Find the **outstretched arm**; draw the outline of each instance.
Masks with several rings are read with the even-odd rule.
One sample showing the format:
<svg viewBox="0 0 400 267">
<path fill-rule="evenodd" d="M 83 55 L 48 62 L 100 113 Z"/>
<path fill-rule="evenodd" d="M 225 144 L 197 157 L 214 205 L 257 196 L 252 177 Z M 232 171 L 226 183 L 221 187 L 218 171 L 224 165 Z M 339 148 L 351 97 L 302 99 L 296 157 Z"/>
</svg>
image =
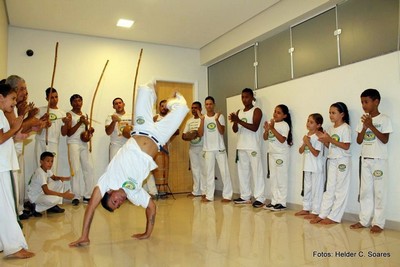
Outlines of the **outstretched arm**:
<svg viewBox="0 0 400 267">
<path fill-rule="evenodd" d="M 90 201 L 85 211 L 81 237 L 77 240 L 69 244 L 70 247 L 74 247 L 85 246 L 90 244 L 89 236 L 90 228 L 94 214 L 95 210 L 99 204 L 101 200 L 101 196 L 100 189 L 96 186 L 93 191 Z"/>
<path fill-rule="evenodd" d="M 150 237 L 154 227 L 155 221 L 156 210 L 156 206 L 153 200 L 151 199 L 150 198 L 149 203 L 145 211 L 147 220 L 145 233 L 135 234 L 131 237 L 138 239 L 146 239 Z"/>
</svg>

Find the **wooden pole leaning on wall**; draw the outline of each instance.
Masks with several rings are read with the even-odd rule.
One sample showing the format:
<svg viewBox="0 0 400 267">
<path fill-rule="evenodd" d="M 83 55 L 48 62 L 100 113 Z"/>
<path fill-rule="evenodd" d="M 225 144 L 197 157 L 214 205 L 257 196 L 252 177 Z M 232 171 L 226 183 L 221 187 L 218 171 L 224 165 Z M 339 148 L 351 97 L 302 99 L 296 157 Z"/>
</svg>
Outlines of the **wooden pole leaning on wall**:
<svg viewBox="0 0 400 267">
<path fill-rule="evenodd" d="M 89 127 L 85 127 L 88 128 L 83 132 L 82 132 L 80 137 L 83 142 L 90 142 L 89 145 L 89 151 L 92 152 L 92 150 L 91 137 L 93 136 L 92 125 L 93 111 L 95 99 L 101 82 L 102 78 L 104 74 L 109 61 L 110 60 L 107 60 L 104 67 L 98 82 L 92 99 L 90 112 L 89 123 Z"/>
<path fill-rule="evenodd" d="M 142 54 L 143 52 L 143 47 L 140 51 L 140 52 L 137 64 L 135 75 L 133 88 L 132 103 L 132 110 L 131 121 L 132 125 L 126 125 L 123 130 L 122 133 L 123 136 L 128 139 L 131 137 L 131 131 L 133 130 L 134 116 L 135 99 L 136 93 L 136 87 L 138 74 L 139 68 L 141 61 Z"/>
<path fill-rule="evenodd" d="M 56 43 L 55 52 L 54 63 L 52 77 L 51 81 L 50 90 L 49 94 L 48 99 L 47 111 L 46 112 L 49 117 L 50 102 L 51 98 L 51 97 L 53 90 L 55 75 L 57 62 L 58 48 L 59 43 L 58 42 Z M 48 127 L 46 124 L 45 140 L 46 148 L 48 145 Z"/>
</svg>

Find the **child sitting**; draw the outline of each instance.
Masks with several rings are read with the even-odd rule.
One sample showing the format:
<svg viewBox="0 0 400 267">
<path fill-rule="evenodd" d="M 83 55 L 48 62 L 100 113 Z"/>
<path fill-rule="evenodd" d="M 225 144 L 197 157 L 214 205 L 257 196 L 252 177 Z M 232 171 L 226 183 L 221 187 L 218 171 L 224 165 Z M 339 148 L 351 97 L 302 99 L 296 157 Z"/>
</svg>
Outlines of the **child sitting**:
<svg viewBox="0 0 400 267">
<path fill-rule="evenodd" d="M 35 217 L 40 217 L 42 212 L 47 210 L 48 212 L 57 213 L 63 213 L 65 210 L 59 207 L 57 204 L 62 204 L 63 198 L 73 200 L 74 194 L 69 191 L 64 192 L 64 181 L 70 180 L 70 177 L 62 177 L 54 175 L 51 170 L 54 158 L 54 154 L 50 152 L 43 152 L 40 157 L 40 165 L 32 175 L 28 185 L 28 195 L 29 201 L 33 204 L 32 213 Z"/>
</svg>

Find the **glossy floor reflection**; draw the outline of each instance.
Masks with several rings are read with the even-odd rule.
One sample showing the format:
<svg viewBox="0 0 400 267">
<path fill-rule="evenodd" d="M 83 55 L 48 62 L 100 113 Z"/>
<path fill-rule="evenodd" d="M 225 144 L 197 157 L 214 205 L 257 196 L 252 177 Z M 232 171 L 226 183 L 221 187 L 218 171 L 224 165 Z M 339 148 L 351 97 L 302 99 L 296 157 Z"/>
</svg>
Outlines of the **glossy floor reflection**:
<svg viewBox="0 0 400 267">
<path fill-rule="evenodd" d="M 294 216 L 294 211 L 274 212 L 254 208 L 250 205 L 236 206 L 232 203 L 224 204 L 217 199 L 211 203 L 201 203 L 199 198 L 192 199 L 182 195 L 175 195 L 176 201 L 171 198 L 156 201 L 158 211 L 155 230 L 150 240 L 133 240 L 130 235 L 143 231 L 145 224 L 144 209 L 126 203 L 118 210 L 112 214 L 99 207 L 95 215 L 91 229 L 91 243 L 89 247 L 69 248 L 68 243 L 75 240 L 80 235 L 84 206 L 73 207 L 65 204 L 66 214 L 50 214 L 41 218 L 31 218 L 24 222 L 24 232 L 31 250 L 37 254 L 34 258 L 24 260 L 0 258 L 0 266 L 205 266 L 209 267 L 220 266 L 340 266 L 400 266 L 400 232 L 388 230 L 376 235 L 371 235 L 367 229 L 349 230 L 349 223 L 328 226 L 312 225 L 301 217 Z"/>
</svg>

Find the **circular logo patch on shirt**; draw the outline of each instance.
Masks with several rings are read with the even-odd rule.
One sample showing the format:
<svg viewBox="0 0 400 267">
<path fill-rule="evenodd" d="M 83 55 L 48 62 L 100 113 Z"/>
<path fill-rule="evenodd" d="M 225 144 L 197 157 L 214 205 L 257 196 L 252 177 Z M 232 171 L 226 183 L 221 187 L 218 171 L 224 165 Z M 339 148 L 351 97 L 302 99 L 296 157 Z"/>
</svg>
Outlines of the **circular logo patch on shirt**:
<svg viewBox="0 0 400 267">
<path fill-rule="evenodd" d="M 346 169 L 346 165 L 344 164 L 339 164 L 338 169 L 340 172 L 344 172 Z"/>
<path fill-rule="evenodd" d="M 366 141 L 369 141 L 370 142 L 376 139 L 374 138 L 376 137 L 374 133 L 370 130 L 367 130 L 364 135 L 364 138 L 362 138 Z"/>
<path fill-rule="evenodd" d="M 53 113 L 49 113 L 49 120 L 52 121 L 56 120 L 57 119 L 57 115 Z"/>
<path fill-rule="evenodd" d="M 122 189 L 123 188 L 130 190 L 134 190 L 136 187 L 135 183 L 133 181 L 127 180 L 129 181 L 125 181 L 122 185 Z"/>
<path fill-rule="evenodd" d="M 217 127 L 216 124 L 217 123 L 212 122 L 207 125 L 207 129 L 211 131 L 215 131 L 216 127 Z"/>
<path fill-rule="evenodd" d="M 382 177 L 383 173 L 384 172 L 380 170 L 376 170 L 373 172 L 373 176 L 376 177 Z"/>
<path fill-rule="evenodd" d="M 277 165 L 282 165 L 283 164 L 283 160 L 281 159 L 277 159 L 276 162 Z"/>
<path fill-rule="evenodd" d="M 334 134 L 330 137 L 336 141 L 340 141 L 340 139 L 339 135 L 335 134 Z"/>
<path fill-rule="evenodd" d="M 240 120 L 247 123 L 247 118 L 243 118 Z"/>
<path fill-rule="evenodd" d="M 251 154 L 252 157 L 256 157 L 257 156 L 257 152 L 256 151 L 252 151 Z"/>
<path fill-rule="evenodd" d="M 268 134 L 268 139 L 270 139 L 270 140 L 275 138 L 275 135 L 271 132 L 273 131 L 269 131 Z"/>
<path fill-rule="evenodd" d="M 138 116 L 136 119 L 136 123 L 140 125 L 144 124 L 145 123 L 145 119 L 141 116 Z"/>
</svg>

